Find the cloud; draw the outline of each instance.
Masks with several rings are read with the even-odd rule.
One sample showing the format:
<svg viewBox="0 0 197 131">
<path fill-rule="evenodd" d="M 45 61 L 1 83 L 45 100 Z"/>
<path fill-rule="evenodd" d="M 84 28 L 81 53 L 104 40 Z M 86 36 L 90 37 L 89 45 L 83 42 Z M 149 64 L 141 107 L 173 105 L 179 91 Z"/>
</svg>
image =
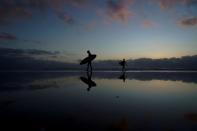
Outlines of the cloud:
<svg viewBox="0 0 197 131">
<path fill-rule="evenodd" d="M 160 8 L 163 10 L 164 9 L 168 9 L 175 6 L 180 2 L 183 0 L 156 0 L 159 4 Z"/>
<path fill-rule="evenodd" d="M 148 28 L 157 26 L 156 25 L 156 23 L 154 21 L 150 20 L 144 20 L 143 23 L 143 27 Z"/>
<path fill-rule="evenodd" d="M 111 19 L 120 21 L 126 23 L 127 23 L 130 17 L 134 15 L 133 14 L 129 9 L 129 5 L 131 4 L 131 0 L 108 0 L 107 5 L 108 9 L 107 7 L 107 11 L 108 17 L 109 15 Z"/>
<path fill-rule="evenodd" d="M 69 3 L 75 6 L 81 6 L 79 7 L 84 6 L 88 3 L 88 1 L 90 0 L 67 0 Z"/>
<path fill-rule="evenodd" d="M 22 50 L 22 52 L 20 53 L 26 54 L 31 56 L 32 55 L 57 55 L 61 52 L 55 51 L 56 52 L 42 50 L 30 49 L 26 49 L 28 50 Z"/>
<path fill-rule="evenodd" d="M 197 0 L 154 0 L 154 2 L 157 2 L 162 10 L 172 8 L 178 5 L 181 5 L 189 7 L 189 6 L 193 6 L 197 5 Z"/>
<path fill-rule="evenodd" d="M 15 59 L 20 58 L 25 58 L 29 59 L 28 58 L 40 60 L 49 60 L 63 62 L 67 61 L 68 62 L 72 61 L 73 62 L 76 60 L 74 59 L 80 55 L 78 54 L 67 51 L 49 51 L 45 50 L 31 49 L 23 49 L 7 48 L 0 48 L 0 58 L 10 58 L 12 59 L 17 58 Z"/>
<path fill-rule="evenodd" d="M 178 22 L 179 25 L 186 27 L 193 26 L 197 25 L 197 17 L 193 16 L 194 17 L 190 17 L 184 18 L 179 21 Z"/>
<path fill-rule="evenodd" d="M 74 24 L 74 22 L 75 22 L 73 17 L 70 15 L 66 13 L 59 13 L 57 14 L 60 19 L 61 19 L 66 23 L 70 24 Z"/>
<path fill-rule="evenodd" d="M 77 65 L 66 63 L 64 62 L 69 62 L 67 58 L 64 57 L 64 61 L 63 60 L 59 60 L 58 55 L 59 57 L 60 52 L 50 51 L 41 50 L 31 49 L 22 49 L 4 48 L 0 48 L 0 60 L 1 58 L 0 65 L 0 70 L 33 70 L 56 69 L 54 70 L 61 69 L 77 67 L 79 68 L 78 63 Z M 56 56 L 58 57 L 53 57 Z"/>
<path fill-rule="evenodd" d="M 16 58 L 18 57 L 22 58 L 21 57 L 27 58 L 25 57 L 30 57 L 34 58 L 38 56 L 54 56 L 60 54 L 60 52 L 54 51 L 55 52 L 42 50 L 32 49 L 21 49 L 5 48 L 0 48 L 0 56 Z"/>
<path fill-rule="evenodd" d="M 13 35 L 5 32 L 1 32 L 3 33 L 0 33 L 0 40 L 17 40 L 16 36 Z"/>
<path fill-rule="evenodd" d="M 92 31 L 97 25 L 96 21 L 93 20 L 93 21 L 88 22 L 86 26 L 85 27 L 86 30 L 88 31 Z"/>
<path fill-rule="evenodd" d="M 71 5 L 74 7 L 79 7 L 84 6 L 87 2 L 89 0 L 1 0 L 0 3 L 0 24 L 3 25 L 8 24 L 15 21 L 15 20 L 23 18 L 24 19 L 28 19 L 35 15 L 32 13 L 34 10 L 38 10 L 41 12 L 46 12 L 50 10 L 66 23 L 70 24 L 74 24 L 73 23 L 74 20 L 72 15 L 65 11 L 65 6 L 67 5 Z"/>
<path fill-rule="evenodd" d="M 197 21 L 196 12 L 190 8 L 194 6 L 196 9 L 197 5 L 197 0 L 152 0 L 155 2 L 158 4 L 159 4 L 161 10 L 167 11 L 171 11 L 169 10 L 172 9 L 174 10 L 170 10 L 173 12 L 170 12 L 172 16 L 173 19 L 181 18 L 177 23 L 182 26 L 186 27 L 193 26 L 197 24 Z M 184 16 L 188 15 L 186 16 L 193 16 L 191 17 L 182 17 Z M 182 8 L 177 8 L 177 7 L 181 7 Z"/>
<path fill-rule="evenodd" d="M 14 20 L 18 18 L 28 18 L 32 16 L 31 12 L 26 8 L 24 8 L 25 5 L 19 2 L 12 0 L 1 0 L 0 3 L 0 24 L 6 24 L 10 23 L 13 19 Z"/>
<path fill-rule="evenodd" d="M 42 42 L 43 41 L 33 40 L 21 39 L 14 35 L 6 32 L 1 32 L 0 35 L 0 40 L 7 40 L 14 41 L 15 40 L 24 42 L 28 42 L 32 43 L 41 44 Z"/>
<path fill-rule="evenodd" d="M 197 6 L 197 0 L 183 0 L 183 2 L 185 5 L 192 6 Z"/>
<path fill-rule="evenodd" d="M 28 42 L 38 44 L 44 43 L 42 41 L 36 40 L 23 40 L 23 42 Z"/>
<path fill-rule="evenodd" d="M 129 19 L 135 14 L 140 15 L 139 11 L 138 14 L 133 12 L 131 6 L 131 5 L 138 4 L 136 7 L 140 4 L 146 4 L 148 5 L 153 2 L 154 6 L 159 6 L 163 10 L 167 10 L 171 8 L 175 7 L 179 5 L 187 7 L 193 6 L 197 6 L 197 0 L 151 0 L 147 1 L 127 0 L 108 0 L 102 1 L 107 5 L 101 5 L 97 2 L 89 0 L 0 0 L 0 26 L 2 25 L 9 24 L 18 20 L 19 19 L 28 19 L 33 17 L 37 14 L 33 12 L 38 11 L 41 13 L 45 13 L 52 12 L 61 20 L 67 24 L 73 24 L 78 23 L 72 12 L 69 12 L 71 8 L 74 9 L 78 9 L 79 7 L 83 7 L 88 5 L 88 9 L 91 9 L 91 11 L 95 11 L 100 10 L 102 11 L 96 14 L 98 15 L 98 14 L 102 17 L 104 17 L 104 23 L 110 25 L 112 22 L 117 21 L 125 23 L 128 23 Z M 153 23 L 146 21 L 144 23 L 144 27 L 150 27 Z M 95 23 L 90 23 L 88 27 L 87 25 L 87 30 L 94 28 Z M 182 13 L 186 11 L 180 11 L 177 13 Z M 144 7 L 143 11 L 146 11 Z M 194 10 L 190 10 L 191 12 Z M 189 10 L 188 13 L 190 13 Z M 79 17 L 82 18 L 84 17 Z M 83 18 L 86 19 L 88 18 Z"/>
</svg>

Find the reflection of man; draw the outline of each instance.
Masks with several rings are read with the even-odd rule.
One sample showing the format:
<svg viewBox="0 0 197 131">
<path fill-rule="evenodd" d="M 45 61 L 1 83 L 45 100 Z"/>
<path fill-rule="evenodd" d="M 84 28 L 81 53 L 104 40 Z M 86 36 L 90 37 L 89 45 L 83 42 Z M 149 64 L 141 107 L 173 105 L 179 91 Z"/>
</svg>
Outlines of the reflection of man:
<svg viewBox="0 0 197 131">
<path fill-rule="evenodd" d="M 88 86 L 87 91 L 91 91 L 90 90 L 92 86 L 91 84 L 90 84 L 92 80 L 91 79 L 92 75 L 92 71 L 89 73 L 88 71 L 87 74 L 88 79 L 89 83 Z"/>
<path fill-rule="evenodd" d="M 88 71 L 90 67 L 90 71 L 92 72 L 92 63 L 91 62 L 93 61 L 88 61 L 87 70 Z M 88 55 L 89 59 L 91 56 L 91 54 L 89 50 L 87 51 Z"/>
<path fill-rule="evenodd" d="M 93 80 L 92 82 L 92 72 L 87 72 L 87 78 L 85 77 L 80 77 L 81 81 L 82 81 L 86 84 L 88 85 L 87 91 L 90 91 L 91 88 L 96 86 L 96 84 Z"/>
</svg>

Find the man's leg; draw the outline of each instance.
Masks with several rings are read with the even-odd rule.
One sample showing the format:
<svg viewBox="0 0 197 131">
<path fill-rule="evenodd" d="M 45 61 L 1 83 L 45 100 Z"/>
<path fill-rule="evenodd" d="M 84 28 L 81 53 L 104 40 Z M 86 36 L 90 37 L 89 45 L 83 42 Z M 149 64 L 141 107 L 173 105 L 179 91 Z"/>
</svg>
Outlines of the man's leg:
<svg viewBox="0 0 197 131">
<path fill-rule="evenodd" d="M 87 66 L 87 72 L 89 69 L 89 62 Z"/>
<path fill-rule="evenodd" d="M 90 69 L 92 73 L 92 64 L 90 62 Z"/>
</svg>

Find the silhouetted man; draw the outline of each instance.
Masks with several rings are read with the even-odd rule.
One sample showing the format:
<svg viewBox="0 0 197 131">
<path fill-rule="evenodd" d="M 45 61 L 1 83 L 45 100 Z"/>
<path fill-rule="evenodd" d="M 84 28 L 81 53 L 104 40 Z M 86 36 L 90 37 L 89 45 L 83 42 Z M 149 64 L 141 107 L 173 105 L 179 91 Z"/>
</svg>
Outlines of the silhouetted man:
<svg viewBox="0 0 197 131">
<path fill-rule="evenodd" d="M 88 61 L 87 65 L 88 63 L 87 67 L 87 71 L 88 71 L 90 67 L 90 71 L 92 71 L 92 62 L 91 64 L 92 60 L 91 60 L 89 61 Z M 91 54 L 92 55 L 88 49 L 87 54 L 88 52 L 88 57 L 91 58 Z"/>
<path fill-rule="evenodd" d="M 81 65 L 87 64 L 87 71 L 89 71 L 89 67 L 91 72 L 92 72 L 92 61 L 96 58 L 96 54 L 91 54 L 89 50 L 87 51 L 88 55 L 88 56 L 81 61 L 80 64 Z"/>
</svg>

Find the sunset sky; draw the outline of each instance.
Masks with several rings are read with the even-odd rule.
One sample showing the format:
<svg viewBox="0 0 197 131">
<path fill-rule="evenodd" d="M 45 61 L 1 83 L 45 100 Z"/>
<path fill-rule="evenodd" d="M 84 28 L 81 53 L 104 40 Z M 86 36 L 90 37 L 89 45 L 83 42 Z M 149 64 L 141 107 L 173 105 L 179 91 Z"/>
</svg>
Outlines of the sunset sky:
<svg viewBox="0 0 197 131">
<path fill-rule="evenodd" d="M 86 51 L 88 50 L 98 55 L 98 59 L 113 59 L 150 57 L 151 58 L 178 57 L 186 55 L 197 55 L 197 0 L 0 0 L 0 47 L 3 48 L 29 49 L 42 50 L 53 52 L 59 54 L 59 57 L 48 58 L 64 61 L 76 61 L 86 56 Z"/>
</svg>

